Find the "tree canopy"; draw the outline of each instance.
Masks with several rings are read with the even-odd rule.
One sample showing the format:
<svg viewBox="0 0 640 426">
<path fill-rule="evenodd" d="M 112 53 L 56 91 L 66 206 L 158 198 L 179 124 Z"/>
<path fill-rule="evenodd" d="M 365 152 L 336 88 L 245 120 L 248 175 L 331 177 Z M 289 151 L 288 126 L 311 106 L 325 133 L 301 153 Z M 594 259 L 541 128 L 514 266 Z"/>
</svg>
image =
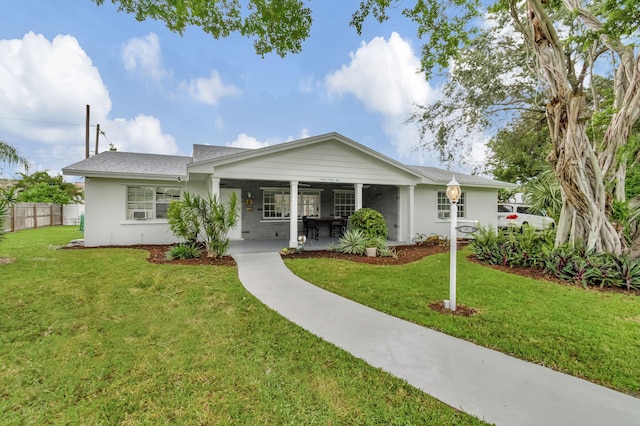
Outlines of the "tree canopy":
<svg viewBox="0 0 640 426">
<path fill-rule="evenodd" d="M 53 177 L 49 175 L 47 171 L 40 171 L 30 175 L 20 172 L 21 178 L 12 188 L 18 193 L 15 198 L 15 202 L 41 202 L 65 204 L 73 204 L 81 202 L 84 196 L 83 190 L 72 183 L 64 182 L 61 175 Z"/>
<path fill-rule="evenodd" d="M 118 5 L 118 10 L 133 14 L 140 21 L 150 19 L 163 21 L 169 30 L 182 34 L 188 26 L 197 26 L 217 39 L 227 37 L 234 33 L 253 38 L 255 51 L 261 55 L 274 52 L 281 56 L 291 53 L 299 53 L 302 49 L 302 42 L 309 37 L 312 21 L 312 13 L 305 0 L 251 0 L 243 2 L 235 0 L 112 0 L 112 3 Z M 100 6 L 105 0 L 91 0 Z"/>
</svg>

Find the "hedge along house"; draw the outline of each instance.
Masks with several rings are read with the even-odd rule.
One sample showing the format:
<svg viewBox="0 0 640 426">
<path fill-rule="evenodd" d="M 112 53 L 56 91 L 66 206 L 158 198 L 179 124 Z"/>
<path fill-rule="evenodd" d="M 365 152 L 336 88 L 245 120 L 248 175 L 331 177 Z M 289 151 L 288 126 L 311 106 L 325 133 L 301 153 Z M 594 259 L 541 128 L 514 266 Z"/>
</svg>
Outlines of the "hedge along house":
<svg viewBox="0 0 640 426">
<path fill-rule="evenodd" d="M 390 241 L 411 242 L 417 233 L 445 235 L 449 233 L 449 204 L 444 191 L 454 173 L 436 168 L 407 166 L 336 133 L 317 136 L 254 150 L 194 144 L 192 157 L 106 151 L 64 168 L 64 175 L 85 176 L 85 246 L 152 244 L 165 244 L 177 242 L 169 227 L 166 217 L 169 203 L 180 198 L 185 191 L 202 195 L 212 194 L 225 202 L 235 191 L 241 210 L 239 226 L 230 233 L 230 238 L 251 240 L 278 239 L 287 240 L 290 247 L 297 247 L 297 237 L 303 233 L 302 216 L 323 218 L 346 217 L 359 208 L 368 207 L 381 212 L 386 220 Z M 497 191 L 512 184 L 475 176 L 455 173 L 463 191 L 459 206 L 459 219 L 495 227 L 497 223 Z M 330 235 L 330 226 L 320 226 L 320 236 Z"/>
</svg>

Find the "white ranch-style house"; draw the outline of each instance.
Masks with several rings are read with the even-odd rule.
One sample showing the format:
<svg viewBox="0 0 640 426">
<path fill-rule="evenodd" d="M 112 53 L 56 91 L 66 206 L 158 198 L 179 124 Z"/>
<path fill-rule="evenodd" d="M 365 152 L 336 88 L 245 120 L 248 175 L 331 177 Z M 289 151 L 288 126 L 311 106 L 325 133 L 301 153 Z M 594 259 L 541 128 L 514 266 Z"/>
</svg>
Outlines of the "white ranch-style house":
<svg viewBox="0 0 640 426">
<path fill-rule="evenodd" d="M 297 247 L 297 237 L 303 234 L 303 216 L 318 218 L 320 237 L 331 235 L 331 218 L 346 217 L 363 206 L 382 212 L 387 224 L 390 240 L 410 243 L 417 234 L 449 235 L 449 204 L 445 194 L 446 186 L 453 176 L 453 172 L 435 168 L 404 165 L 335 132 L 258 149 L 244 149 L 220 146 L 194 145 L 192 157 L 107 151 L 63 168 L 64 175 L 85 177 L 85 246 L 152 244 L 167 244 L 177 242 L 168 225 L 166 217 L 169 203 L 180 198 L 184 191 L 205 195 L 210 193 L 226 201 L 234 191 L 240 201 L 241 215 L 239 226 L 229 234 L 232 239 L 260 240 L 269 239 L 287 240 L 290 247 Z M 513 184 L 476 176 L 454 173 L 463 190 L 458 210 L 459 220 L 476 222 L 480 225 L 497 227 L 497 190 Z"/>
</svg>

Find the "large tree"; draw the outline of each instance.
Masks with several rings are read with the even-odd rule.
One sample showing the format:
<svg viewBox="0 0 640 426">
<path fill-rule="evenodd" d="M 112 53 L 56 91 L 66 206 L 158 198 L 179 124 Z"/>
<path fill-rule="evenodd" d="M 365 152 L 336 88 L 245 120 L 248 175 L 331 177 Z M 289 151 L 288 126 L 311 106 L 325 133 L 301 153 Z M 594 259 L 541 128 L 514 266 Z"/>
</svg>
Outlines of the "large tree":
<svg viewBox="0 0 640 426">
<path fill-rule="evenodd" d="M 620 253 L 626 248 L 622 234 L 623 225 L 612 220 L 613 202 L 626 202 L 625 188 L 627 157 L 624 150 L 634 125 L 640 117 L 640 57 L 629 38 L 637 35 L 640 12 L 640 3 L 633 1 L 613 0 L 593 2 L 574 0 L 544 4 L 539 0 L 526 0 L 526 10 L 519 9 L 515 1 L 509 0 L 506 4 L 516 27 L 522 34 L 537 60 L 539 77 L 544 86 L 547 97 L 546 112 L 553 148 L 549 158 L 562 189 L 563 205 L 558 226 L 558 243 L 582 240 L 593 250 Z M 614 75 L 613 112 L 602 137 L 597 139 L 589 132 L 587 110 L 587 79 L 602 62 L 597 62 L 605 54 Z M 639 241 L 634 241 L 631 248 L 638 248 Z"/>
<path fill-rule="evenodd" d="M 558 223 L 557 244 L 568 242 L 584 242 L 589 249 L 617 253 L 628 251 L 636 258 L 640 253 L 640 232 L 632 233 L 630 240 L 623 237 L 625 226 L 614 213 L 614 205 L 625 205 L 631 214 L 625 216 L 625 221 L 637 223 L 639 199 L 627 200 L 625 186 L 629 157 L 639 155 L 630 143 L 633 127 L 640 117 L 640 56 L 634 42 L 639 35 L 640 2 L 627 0 L 499 0 L 491 10 L 498 15 L 508 14 L 509 22 L 522 39 L 523 65 L 533 67 L 538 81 L 552 146 L 548 160 L 561 187 L 563 205 Z M 613 95 L 611 109 L 603 112 L 596 103 L 601 96 L 591 82 L 602 69 L 613 77 Z M 461 54 L 474 55 L 478 51 L 468 48 L 481 39 L 477 37 L 446 51 L 431 48 L 432 40 L 426 44 L 422 54 L 428 58 L 457 57 Z M 466 70 L 484 76 L 487 69 L 520 65 L 513 63 L 478 63 L 477 68 Z M 443 6 L 440 0 L 427 0 L 417 3 L 423 7 L 422 14 L 429 16 Z M 430 125 L 434 110 L 426 107 L 414 117 L 426 127 Z M 479 95 L 496 97 L 494 105 L 500 106 L 505 100 L 494 94 L 478 92 L 464 94 L 471 97 Z M 438 131 L 435 144 L 447 144 L 447 140 Z M 587 102 L 591 91 L 593 102 L 589 107 Z M 432 35 L 427 26 L 420 29 Z M 456 31 L 467 32 L 466 27 Z"/>
</svg>

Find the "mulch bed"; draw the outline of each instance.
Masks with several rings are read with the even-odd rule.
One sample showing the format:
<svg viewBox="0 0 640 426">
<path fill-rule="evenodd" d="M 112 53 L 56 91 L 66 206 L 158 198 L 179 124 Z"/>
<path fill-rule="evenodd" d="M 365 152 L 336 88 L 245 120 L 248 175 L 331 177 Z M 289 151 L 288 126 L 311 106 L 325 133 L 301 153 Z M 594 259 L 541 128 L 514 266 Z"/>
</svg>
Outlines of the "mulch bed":
<svg viewBox="0 0 640 426">
<path fill-rule="evenodd" d="M 397 258 L 387 257 L 369 257 L 362 255 L 353 255 L 345 254 L 323 250 L 310 250 L 297 253 L 293 251 L 287 254 L 282 254 L 282 258 L 293 259 L 320 258 L 340 259 L 363 263 L 379 265 L 398 265 L 405 264 L 419 260 L 432 254 L 448 252 L 449 246 L 406 245 L 396 247 Z M 99 248 L 129 248 L 146 250 L 150 253 L 148 259 L 149 262 L 157 264 L 171 264 L 192 265 L 197 266 L 201 265 L 228 266 L 236 266 L 235 260 L 230 256 L 224 256 L 212 259 L 206 257 L 205 251 L 199 258 L 191 259 L 186 259 L 166 260 L 166 254 L 172 245 L 133 245 L 131 246 L 102 246 Z M 66 247 L 66 249 L 86 249 L 82 247 Z"/>
<path fill-rule="evenodd" d="M 416 261 L 433 254 L 449 252 L 449 246 L 430 245 L 432 246 L 422 245 L 406 245 L 404 246 L 396 246 L 395 251 L 398 257 L 371 257 L 360 255 L 345 254 L 323 250 L 304 251 L 297 253 L 295 251 L 282 255 L 283 259 L 327 258 L 345 260 L 362 263 L 377 265 L 398 265 L 410 263 Z"/>
</svg>

